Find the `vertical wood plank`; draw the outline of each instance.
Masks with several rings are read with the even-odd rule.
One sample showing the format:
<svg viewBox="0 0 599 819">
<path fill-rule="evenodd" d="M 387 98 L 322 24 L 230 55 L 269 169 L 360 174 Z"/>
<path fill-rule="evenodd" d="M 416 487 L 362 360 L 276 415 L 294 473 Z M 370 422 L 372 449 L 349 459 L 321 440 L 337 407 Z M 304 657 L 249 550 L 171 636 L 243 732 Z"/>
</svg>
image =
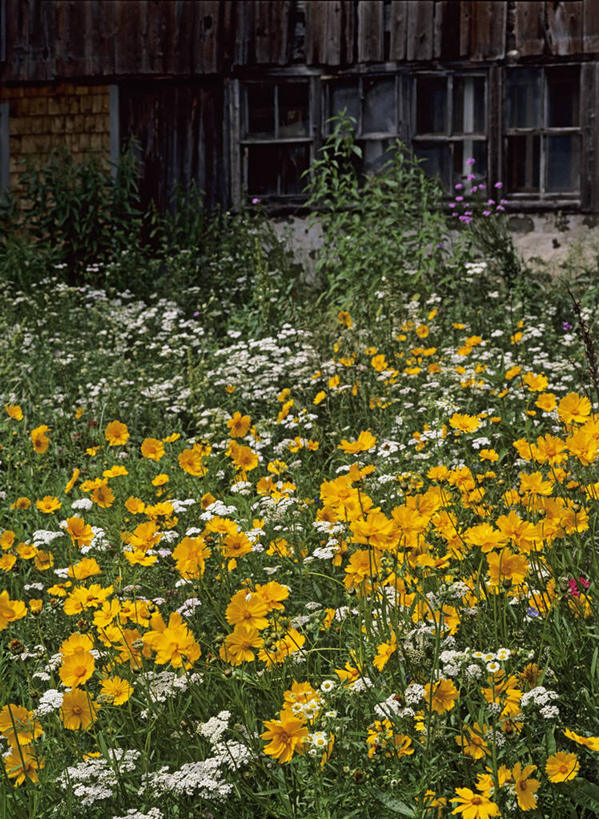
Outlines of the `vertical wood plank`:
<svg viewBox="0 0 599 819">
<path fill-rule="evenodd" d="M 347 49 L 347 28 L 351 26 L 351 35 L 353 40 L 353 20 L 348 19 L 348 11 L 354 11 L 347 8 L 352 4 L 339 0 L 311 0 L 306 6 L 306 60 L 307 64 L 339 65 L 343 59 L 343 51 Z"/>
<path fill-rule="evenodd" d="M 582 0 L 578 0 L 566 2 L 561 1 L 558 5 L 551 2 L 546 3 L 546 36 L 548 52 L 555 55 L 568 55 L 581 54 L 583 49 L 582 39 L 583 31 L 583 5 Z"/>
<path fill-rule="evenodd" d="M 501 114 L 502 106 L 503 90 L 502 86 L 503 78 L 502 68 L 497 65 L 492 65 L 489 70 L 487 99 L 488 109 L 487 117 L 488 137 L 487 147 L 488 151 L 488 175 L 486 182 L 488 187 L 503 179 L 503 151 L 502 118 Z"/>
<path fill-rule="evenodd" d="M 505 50 L 507 11 L 507 3 L 502 0 L 483 0 L 466 2 L 462 0 L 461 5 L 460 36 L 460 54 L 468 59 L 475 61 L 490 59 L 503 58 Z"/>
<path fill-rule="evenodd" d="M 599 134 L 597 113 L 599 109 L 599 64 L 594 61 L 581 65 L 581 105 L 582 119 L 581 123 L 582 137 L 581 178 L 581 210 L 588 212 L 599 212 Z"/>
<path fill-rule="evenodd" d="M 588 53 L 599 52 L 599 3 L 595 2 L 583 2 L 583 52 Z"/>
<path fill-rule="evenodd" d="M 358 54 L 358 62 L 384 62 L 384 5 L 382 0 L 359 0 L 357 11 L 358 28 L 357 32 Z"/>
<path fill-rule="evenodd" d="M 434 22 L 435 4 L 433 0 L 419 0 L 419 2 L 409 2 L 408 7 L 408 28 L 406 56 L 408 60 L 431 60 L 433 56 Z"/>
<path fill-rule="evenodd" d="M 255 51 L 253 42 L 254 22 L 254 2 L 236 2 L 235 9 L 235 52 L 234 61 L 236 65 L 243 66 L 255 63 Z"/>
<path fill-rule="evenodd" d="M 514 28 L 515 42 L 515 48 L 522 57 L 538 55 L 544 53 L 545 43 L 544 21 L 545 15 L 545 4 L 537 0 L 533 2 L 517 2 L 515 6 Z"/>
<path fill-rule="evenodd" d="M 451 60 L 457 60 L 461 56 L 460 47 L 460 39 L 461 2 L 457 0 L 436 0 L 435 6 L 433 44 L 433 55 L 434 59 Z"/>
<path fill-rule="evenodd" d="M 403 0 L 391 0 L 390 13 L 390 48 L 389 59 L 392 61 L 401 61 L 405 59 L 406 54 L 408 3 Z"/>
</svg>

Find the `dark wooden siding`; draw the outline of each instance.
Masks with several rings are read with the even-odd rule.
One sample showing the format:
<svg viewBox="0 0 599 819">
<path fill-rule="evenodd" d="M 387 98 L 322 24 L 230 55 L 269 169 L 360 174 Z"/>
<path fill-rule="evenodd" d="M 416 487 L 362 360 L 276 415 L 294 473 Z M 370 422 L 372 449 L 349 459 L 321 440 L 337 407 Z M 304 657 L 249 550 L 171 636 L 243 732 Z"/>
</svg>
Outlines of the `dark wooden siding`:
<svg viewBox="0 0 599 819">
<path fill-rule="evenodd" d="M 161 209 L 167 207 L 174 188 L 178 184 L 186 187 L 192 180 L 205 193 L 204 200 L 208 206 L 225 203 L 228 197 L 228 179 L 224 162 L 223 140 L 224 90 L 222 81 L 205 79 L 201 81 L 160 82 L 143 80 L 122 83 L 119 90 L 120 132 L 136 139 L 140 145 L 143 172 L 140 189 L 144 201 L 154 200 Z"/>
<path fill-rule="evenodd" d="M 333 67 L 389 61 L 469 60 L 473 61 L 502 59 L 509 48 L 519 50 L 521 57 L 599 54 L 599 2 L 593 0 L 411 0 L 207 0 L 6 0 L 6 59 L 0 65 L 0 81 L 17 83 L 90 78 L 106 81 L 121 77 L 161 76 L 168 77 L 227 73 L 238 67 L 283 66 L 300 63 Z M 303 60 L 294 47 L 295 24 L 305 25 Z"/>
</svg>

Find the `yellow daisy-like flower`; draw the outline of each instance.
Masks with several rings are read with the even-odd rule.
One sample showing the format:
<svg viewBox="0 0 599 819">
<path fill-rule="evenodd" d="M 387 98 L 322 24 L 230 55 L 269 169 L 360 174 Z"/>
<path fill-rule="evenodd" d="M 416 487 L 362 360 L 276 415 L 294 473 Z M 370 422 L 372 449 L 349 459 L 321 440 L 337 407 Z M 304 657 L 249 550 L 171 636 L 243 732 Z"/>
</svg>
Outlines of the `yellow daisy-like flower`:
<svg viewBox="0 0 599 819">
<path fill-rule="evenodd" d="M 570 729 L 565 729 L 563 732 L 565 736 L 575 742 L 588 748 L 593 751 L 599 751 L 599 737 L 592 736 L 588 737 L 583 736 L 576 733 Z"/>
<path fill-rule="evenodd" d="M 23 418 L 23 413 L 22 408 L 18 405 L 5 405 L 5 410 L 8 415 L 13 419 L 20 422 Z"/>
<path fill-rule="evenodd" d="M 63 701 L 60 712 L 64 727 L 69 730 L 87 730 L 97 718 L 98 707 L 92 696 L 80 688 L 76 688 L 71 691 L 65 693 L 63 697 Z"/>
<path fill-rule="evenodd" d="M 145 438 L 141 445 L 141 453 L 143 457 L 157 462 L 165 455 L 165 449 L 162 441 L 154 438 Z"/>
<path fill-rule="evenodd" d="M 101 698 L 115 706 L 120 706 L 129 700 L 134 691 L 133 686 L 126 680 L 118 676 L 105 679 L 101 683 Z"/>
<path fill-rule="evenodd" d="M 36 508 L 41 512 L 45 514 L 50 514 L 57 510 L 61 508 L 61 503 L 57 497 L 50 496 L 46 496 L 40 500 L 36 500 Z"/>
<path fill-rule="evenodd" d="M 31 431 L 30 436 L 34 450 L 38 454 L 44 454 L 47 450 L 49 446 L 50 440 L 46 433 L 50 430 L 47 425 L 41 425 Z"/>
<path fill-rule="evenodd" d="M 117 446 L 126 444 L 129 437 L 127 425 L 117 420 L 114 420 L 108 424 L 105 430 L 105 437 L 110 446 Z"/>
<path fill-rule="evenodd" d="M 456 788 L 456 796 L 449 801 L 458 803 L 451 814 L 461 814 L 464 819 L 488 819 L 491 817 L 499 815 L 499 809 L 498 805 L 490 800 L 486 795 L 474 792 L 468 788 Z"/>
<path fill-rule="evenodd" d="M 480 420 L 475 416 L 471 416 L 466 414 L 454 413 L 449 420 L 449 425 L 459 433 L 468 433 L 476 431 L 480 426 Z"/>
<path fill-rule="evenodd" d="M 431 685 L 430 683 L 425 685 L 425 701 L 430 704 L 430 708 L 438 714 L 442 714 L 450 710 L 454 707 L 456 699 L 459 697 L 459 691 L 450 679 L 441 679 Z"/>
<path fill-rule="evenodd" d="M 555 783 L 570 781 L 577 777 L 580 765 L 576 754 L 559 751 L 549 757 L 546 762 L 545 769 L 550 782 Z"/>
<path fill-rule="evenodd" d="M 282 764 L 288 763 L 296 752 L 301 753 L 305 749 L 305 745 L 309 732 L 308 727 L 304 719 L 294 714 L 291 709 L 285 708 L 279 712 L 279 720 L 269 720 L 264 723 L 267 730 L 260 737 L 265 740 L 270 740 L 269 744 L 263 749 L 265 753 L 272 756 Z"/>
<path fill-rule="evenodd" d="M 6 772 L 9 779 L 15 779 L 15 787 L 19 786 L 27 779 L 35 783 L 39 782 L 38 770 L 44 767 L 44 759 L 40 757 L 34 752 L 27 747 L 20 746 L 11 748 L 9 753 L 3 759 Z"/>
</svg>

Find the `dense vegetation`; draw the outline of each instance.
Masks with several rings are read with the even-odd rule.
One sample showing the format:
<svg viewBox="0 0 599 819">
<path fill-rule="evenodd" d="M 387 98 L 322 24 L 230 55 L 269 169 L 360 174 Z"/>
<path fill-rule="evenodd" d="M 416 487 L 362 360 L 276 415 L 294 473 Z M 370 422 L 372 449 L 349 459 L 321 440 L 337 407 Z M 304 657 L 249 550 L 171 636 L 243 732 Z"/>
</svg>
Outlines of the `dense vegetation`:
<svg viewBox="0 0 599 819">
<path fill-rule="evenodd" d="M 599 648 L 596 613 L 598 603 L 599 425 L 594 319 L 598 288 L 592 270 L 579 270 L 566 283 L 539 279 L 518 260 L 505 226 L 500 187 L 488 192 L 473 171 L 448 208 L 436 187 L 401 148 L 381 175 L 360 180 L 352 137 L 340 121 L 313 172 L 308 191 L 325 235 L 314 288 L 302 285 L 294 261 L 259 210 L 208 216 L 195 198 L 181 195 L 166 218 L 142 208 L 136 196 L 134 163 L 126 157 L 114 182 L 93 163 L 77 169 L 64 156 L 27 175 L 30 212 L 6 208 L 0 260 L 0 531 L 1 817 L 169 818 L 174 817 L 438 817 L 456 813 L 467 819 L 498 816 L 591 817 L 599 813 Z"/>
</svg>

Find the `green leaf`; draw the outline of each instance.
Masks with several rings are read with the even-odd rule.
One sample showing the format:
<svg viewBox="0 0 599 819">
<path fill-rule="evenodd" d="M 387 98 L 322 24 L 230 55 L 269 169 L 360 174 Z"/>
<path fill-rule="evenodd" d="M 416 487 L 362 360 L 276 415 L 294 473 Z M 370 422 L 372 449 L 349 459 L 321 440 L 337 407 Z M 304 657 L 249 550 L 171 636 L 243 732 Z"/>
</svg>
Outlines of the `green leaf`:
<svg viewBox="0 0 599 819">
<path fill-rule="evenodd" d="M 378 799 L 393 813 L 409 817 L 415 817 L 414 809 L 410 808 L 406 803 L 397 798 L 385 793 L 378 794 Z"/>
<path fill-rule="evenodd" d="M 570 792 L 575 801 L 579 804 L 593 811 L 594 815 L 599 815 L 599 785 L 595 784 L 583 779 L 577 779 L 570 786 Z"/>
</svg>

